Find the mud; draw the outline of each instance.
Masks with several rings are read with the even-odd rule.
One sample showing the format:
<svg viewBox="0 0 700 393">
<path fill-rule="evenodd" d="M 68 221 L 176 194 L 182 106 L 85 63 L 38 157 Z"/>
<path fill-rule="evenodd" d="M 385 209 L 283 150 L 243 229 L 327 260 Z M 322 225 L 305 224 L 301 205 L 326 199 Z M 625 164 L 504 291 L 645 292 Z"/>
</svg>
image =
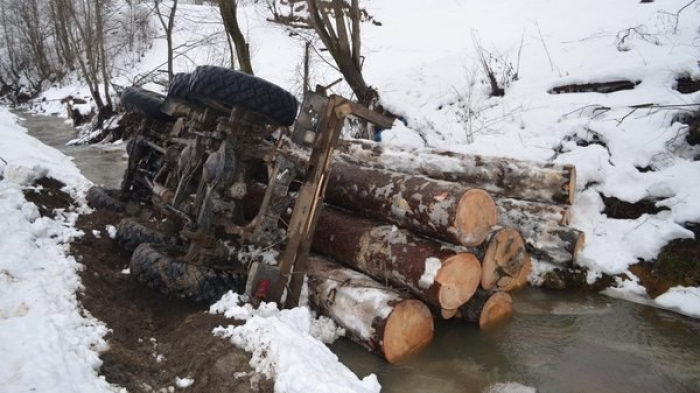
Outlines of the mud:
<svg viewBox="0 0 700 393">
<path fill-rule="evenodd" d="M 78 296 L 86 311 L 106 324 L 112 331 L 105 337 L 110 349 L 100 355 L 103 364 L 99 372 L 111 383 L 127 388 L 129 392 L 159 392 L 177 389 L 176 378 L 192 378 L 195 382 L 184 391 L 190 392 L 226 393 L 273 392 L 273 383 L 253 372 L 249 365 L 250 356 L 224 339 L 213 336 L 211 332 L 216 326 L 232 324 L 232 320 L 206 313 L 209 306 L 166 297 L 138 283 L 122 271 L 128 267 L 130 254 L 120 249 L 106 231 L 106 225 L 115 225 L 123 218 L 122 214 L 106 211 L 96 211 L 78 218 L 77 227 L 86 234 L 71 244 L 71 254 L 86 268 L 80 273 L 84 289 Z M 72 205 L 70 197 L 61 191 L 62 184 L 52 179 L 41 179 L 37 183 L 42 186 L 39 190 L 27 190 L 24 195 L 38 206 L 43 215 L 52 216 L 54 209 L 69 209 Z M 99 238 L 93 235 L 93 229 L 100 232 Z"/>
</svg>

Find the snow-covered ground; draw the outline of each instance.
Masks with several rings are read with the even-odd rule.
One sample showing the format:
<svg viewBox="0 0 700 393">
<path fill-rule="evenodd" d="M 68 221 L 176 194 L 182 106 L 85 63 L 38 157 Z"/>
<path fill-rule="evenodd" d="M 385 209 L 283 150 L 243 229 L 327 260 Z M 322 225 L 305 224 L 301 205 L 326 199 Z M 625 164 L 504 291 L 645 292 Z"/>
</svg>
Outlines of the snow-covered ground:
<svg viewBox="0 0 700 393">
<path fill-rule="evenodd" d="M 88 183 L 68 157 L 28 136 L 12 114 L 0 106 L 0 215 L 4 218 L 0 229 L 0 339 L 0 391 L 7 392 L 33 391 L 40 392 L 119 392 L 96 373 L 101 364 L 97 351 L 107 349 L 103 338 L 108 328 L 82 310 L 76 297 L 81 285 L 77 272 L 82 267 L 68 252 L 70 241 L 81 234 L 74 227 L 79 212 L 63 212 L 54 219 L 40 216 L 36 206 L 26 201 L 22 190 L 32 185 L 35 179 L 48 175 L 67 183 L 67 191 L 80 199 Z"/>
<path fill-rule="evenodd" d="M 669 240 L 693 236 L 681 224 L 700 221 L 700 162 L 692 160 L 699 152 L 684 144 L 685 127 L 674 119 L 698 108 L 700 93 L 680 94 L 674 87 L 677 76 L 700 78 L 700 37 L 699 24 L 700 2 L 675 15 L 690 0 L 670 0 L 641 3 L 637 0 L 546 0 L 489 2 L 472 0 L 434 2 L 393 0 L 367 1 L 368 10 L 382 26 L 365 25 L 363 32 L 366 80 L 378 89 L 384 105 L 407 120 L 407 124 L 381 134 L 385 143 L 440 147 L 463 152 L 572 164 L 578 168 L 577 192 L 572 225 L 586 232 L 587 242 L 578 262 L 589 269 L 591 281 L 603 273 L 633 275 L 627 268 L 639 259 L 653 259 Z M 0 184 L 0 207 L 6 222 L 0 232 L 0 336 L 0 379 L 16 390 L 61 391 L 109 391 L 113 389 L 95 375 L 105 327 L 79 311 L 75 297 L 78 263 L 66 253 L 66 243 L 75 236 L 73 212 L 58 220 L 39 218 L 36 209 L 25 202 L 21 189 L 44 170 L 65 183 L 79 196 L 87 183 L 67 158 L 26 136 L 5 109 L 0 109 L 0 154 L 4 176 Z M 251 4 L 239 13 L 252 49 L 255 74 L 296 92 L 303 45 L 299 37 L 290 37 L 281 27 L 268 23 L 264 11 Z M 228 57 L 215 9 L 205 6 L 181 5 L 175 42 L 189 41 L 191 48 L 177 58 L 176 69 L 189 72 L 198 64 L 223 64 Z M 678 287 L 652 301 L 636 281 L 626 281 L 607 293 L 700 317 L 700 289 Z M 648 198 L 670 209 L 630 221 L 605 217 L 601 195 L 633 203 Z M 138 64 L 122 60 L 114 82 L 125 86 L 155 68 L 163 68 L 165 41 L 160 37 Z M 566 84 L 602 82 L 625 79 L 640 83 L 633 89 L 609 94 L 594 93 L 548 94 L 549 89 Z M 514 76 L 502 98 L 489 97 L 478 55 L 479 45 L 498 76 Z M 263 342 L 275 333 L 261 331 L 256 315 L 242 329 L 217 331 L 244 347 Z M 88 98 L 87 90 L 78 83 L 44 92 L 40 106 L 50 114 L 66 112 L 58 100 L 68 95 Z M 312 72 L 314 83 L 330 83 L 338 77 L 317 55 Z M 309 334 L 311 323 L 304 314 L 304 326 L 286 326 L 288 314 L 274 314 L 274 325 L 289 332 Z M 371 391 L 377 388 L 370 376 L 347 385 Z M 285 372 L 287 352 L 281 352 L 273 365 L 277 376 Z M 591 141 L 595 138 L 604 143 L 581 146 L 575 140 Z M 341 83 L 335 91 L 349 97 L 349 89 Z M 541 264 L 534 270 L 541 273 L 550 267 Z M 295 391 L 293 386 L 278 391 Z"/>
</svg>

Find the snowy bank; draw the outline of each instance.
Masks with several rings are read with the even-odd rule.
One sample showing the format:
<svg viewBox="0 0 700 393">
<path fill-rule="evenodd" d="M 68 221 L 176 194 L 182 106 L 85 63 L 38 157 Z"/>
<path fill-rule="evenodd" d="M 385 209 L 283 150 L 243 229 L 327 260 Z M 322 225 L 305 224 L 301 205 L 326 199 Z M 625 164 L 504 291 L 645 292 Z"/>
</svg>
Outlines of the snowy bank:
<svg viewBox="0 0 700 393">
<path fill-rule="evenodd" d="M 81 286 L 78 272 L 82 267 L 68 254 L 70 241 L 81 234 L 74 227 L 78 212 L 59 212 L 55 218 L 41 217 L 36 206 L 26 201 L 22 190 L 31 186 L 34 180 L 47 174 L 66 183 L 69 191 L 81 190 L 89 183 L 67 157 L 29 137 L 5 108 L 0 107 L 0 183 L 0 214 L 3 218 L 3 224 L 0 228 L 0 297 L 0 384 L 6 391 L 69 392 L 114 392 L 119 390 L 108 384 L 97 372 L 101 364 L 98 352 L 107 349 L 103 337 L 108 331 L 104 325 L 84 312 L 75 297 Z"/>
<path fill-rule="evenodd" d="M 378 393 L 381 388 L 374 373 L 361 380 L 345 366 L 338 359 L 322 342 L 332 342 L 341 332 L 331 320 L 324 317 L 314 318 L 307 307 L 299 307 L 289 310 L 278 310 L 274 303 L 262 303 L 256 310 L 249 304 L 242 304 L 238 295 L 229 292 L 218 302 L 211 306 L 210 313 L 222 313 L 227 317 L 246 321 L 244 325 L 237 326 L 219 327 L 213 330 L 215 335 L 229 338 L 233 344 L 252 354 L 251 367 L 268 378 L 275 378 L 275 393 L 324 393 L 328 392 L 349 393 Z"/>
</svg>

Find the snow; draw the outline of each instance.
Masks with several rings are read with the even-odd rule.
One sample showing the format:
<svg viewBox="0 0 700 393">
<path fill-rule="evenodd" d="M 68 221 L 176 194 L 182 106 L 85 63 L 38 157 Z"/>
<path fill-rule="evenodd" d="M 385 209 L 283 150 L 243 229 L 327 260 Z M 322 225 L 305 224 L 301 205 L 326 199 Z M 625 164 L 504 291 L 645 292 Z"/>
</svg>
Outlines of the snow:
<svg viewBox="0 0 700 393">
<path fill-rule="evenodd" d="M 432 257 L 426 259 L 424 272 L 420 278 L 419 283 L 419 287 L 426 289 L 433 285 L 436 276 L 438 272 L 442 265 L 440 259 Z"/>
<path fill-rule="evenodd" d="M 700 318 L 700 288 L 676 286 L 672 288 L 668 291 L 655 299 L 654 299 L 656 303 L 665 308 L 677 311 L 688 316 Z"/>
<path fill-rule="evenodd" d="M 194 383 L 194 379 L 190 378 L 182 378 L 176 377 L 176 386 L 179 388 L 183 389 L 189 387 Z"/>
<path fill-rule="evenodd" d="M 105 229 L 111 239 L 115 239 L 116 238 L 117 228 L 113 225 L 107 225 L 106 224 Z"/>
<path fill-rule="evenodd" d="M 0 172 L 4 175 L 0 183 L 0 214 L 3 218 L 3 224 L 0 228 L 0 289 L 0 385 L 4 391 L 71 392 L 115 392 L 119 389 L 110 385 L 96 373 L 101 364 L 98 353 L 108 347 L 103 338 L 108 332 L 107 327 L 82 310 L 76 298 L 76 293 L 82 287 L 77 272 L 82 268 L 68 252 L 70 240 L 83 235 L 75 229 L 76 212 L 62 212 L 54 219 L 40 216 L 37 207 L 25 200 L 22 190 L 34 179 L 47 173 L 65 182 L 73 194 L 88 183 L 67 157 L 27 136 L 24 129 L 17 125 L 16 118 L 0 106 L 0 156 L 6 162 L 0 162 Z"/>
<path fill-rule="evenodd" d="M 535 388 L 527 386 L 518 383 L 512 382 L 507 383 L 496 383 L 487 387 L 483 393 L 535 393 L 537 392 Z"/>
<path fill-rule="evenodd" d="M 249 365 L 268 378 L 274 378 L 275 382 L 274 388 L 276 393 L 299 392 L 311 393 L 340 392 L 355 392 L 360 393 L 379 392 L 381 388 L 374 374 L 368 375 L 361 380 L 339 361 L 337 357 L 321 342 L 321 338 L 337 337 L 337 327 L 328 319 L 315 320 L 307 307 L 278 311 L 276 305 L 269 303 L 262 303 L 256 310 L 249 304 L 240 305 L 241 299 L 237 294 L 229 292 L 210 308 L 210 313 L 221 313 L 228 317 L 246 321 L 244 325 L 214 328 L 214 335 L 229 338 L 233 344 L 253 354 Z"/>
</svg>

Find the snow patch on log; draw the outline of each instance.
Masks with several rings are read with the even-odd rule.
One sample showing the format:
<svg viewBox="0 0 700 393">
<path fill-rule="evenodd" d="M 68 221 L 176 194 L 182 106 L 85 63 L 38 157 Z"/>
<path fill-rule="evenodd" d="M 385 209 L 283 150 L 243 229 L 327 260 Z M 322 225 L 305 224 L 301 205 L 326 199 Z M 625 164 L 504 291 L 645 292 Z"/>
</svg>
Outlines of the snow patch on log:
<svg viewBox="0 0 700 393">
<path fill-rule="evenodd" d="M 374 335 L 373 324 L 374 319 L 378 316 L 383 319 L 387 318 L 394 309 L 388 306 L 396 297 L 395 293 L 378 287 L 362 273 L 347 271 L 348 280 L 341 282 L 332 280 L 327 280 L 321 284 L 321 291 L 325 296 L 333 293 L 336 301 L 332 310 L 332 316 L 343 326 L 352 331 L 363 339 L 368 340 Z M 357 286 L 349 287 L 344 285 L 346 281 L 352 282 Z M 367 288 L 357 288 L 358 283 L 365 283 Z M 357 305 L 369 305 L 362 309 L 358 309 Z"/>
<path fill-rule="evenodd" d="M 425 265 L 425 269 L 423 275 L 420 277 L 419 284 L 420 287 L 425 289 L 429 288 L 434 284 L 435 280 L 440 268 L 442 267 L 442 263 L 440 259 L 434 257 L 426 258 Z"/>
</svg>

